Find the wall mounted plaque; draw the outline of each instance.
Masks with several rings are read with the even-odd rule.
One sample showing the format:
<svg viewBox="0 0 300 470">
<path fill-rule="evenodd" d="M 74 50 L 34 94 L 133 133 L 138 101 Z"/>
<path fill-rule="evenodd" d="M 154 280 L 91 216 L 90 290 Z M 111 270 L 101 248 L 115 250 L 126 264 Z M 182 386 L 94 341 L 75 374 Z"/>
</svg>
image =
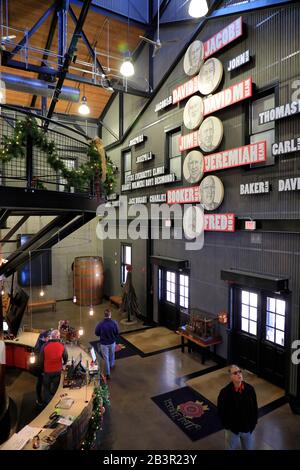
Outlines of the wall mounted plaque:
<svg viewBox="0 0 300 470">
<path fill-rule="evenodd" d="M 213 36 L 204 43 L 204 57 L 205 59 L 212 55 L 217 51 L 224 47 L 228 44 L 233 41 L 239 37 L 243 35 L 243 26 L 242 17 L 239 17 L 227 26 Z"/>
<path fill-rule="evenodd" d="M 204 230 L 207 231 L 230 232 L 234 232 L 235 230 L 235 214 L 230 213 L 226 214 L 223 214 L 216 213 L 212 214 L 205 214 L 204 217 Z"/>
<path fill-rule="evenodd" d="M 170 190 L 167 191 L 167 203 L 170 204 L 194 203 L 200 202 L 199 185 L 195 186 L 178 188 Z"/>
<path fill-rule="evenodd" d="M 205 152 L 209 153 L 217 149 L 222 141 L 223 135 L 223 126 L 222 121 L 218 118 L 214 116 L 210 116 L 203 121 L 199 129 L 198 134 L 198 143 L 200 148 Z"/>
<path fill-rule="evenodd" d="M 187 102 L 184 109 L 183 118 L 184 123 L 185 127 L 189 129 L 193 129 L 199 126 L 203 119 L 203 101 L 201 97 L 196 95 L 196 96 L 191 97 Z"/>
<path fill-rule="evenodd" d="M 190 76 L 194 75 L 199 72 L 200 66 L 202 65 L 204 58 L 204 47 L 202 42 L 198 40 L 196 40 L 189 46 L 186 52 L 184 57 L 184 61 L 183 65 L 185 73 Z"/>
<path fill-rule="evenodd" d="M 234 58 L 229 61 L 227 67 L 227 71 L 231 71 L 236 69 L 249 62 L 250 62 L 251 57 L 250 56 L 250 52 L 248 49 L 241 54 Z"/>
<path fill-rule="evenodd" d="M 198 77 L 198 86 L 200 93 L 204 95 L 208 95 L 214 92 L 218 87 L 222 79 L 223 73 L 223 66 L 220 60 L 215 58 L 210 58 L 201 66 L 200 71 Z"/>
<path fill-rule="evenodd" d="M 195 150 L 190 152 L 186 156 L 184 160 L 183 169 L 183 174 L 186 181 L 192 184 L 199 182 L 203 175 L 204 162 L 203 161 L 203 156 L 201 152 Z"/>
<path fill-rule="evenodd" d="M 224 197 L 224 187 L 222 181 L 217 177 L 213 175 L 209 175 L 204 178 L 200 184 L 199 191 L 200 189 L 200 201 L 203 206 L 205 210 L 214 210 L 221 205 Z"/>
<path fill-rule="evenodd" d="M 223 151 L 218 153 L 207 155 L 204 156 L 204 171 L 207 172 L 221 170 L 238 166 L 247 165 L 257 163 L 266 162 L 266 141 L 261 141 L 255 143 L 240 147 Z"/>
<path fill-rule="evenodd" d="M 248 78 L 236 84 L 213 95 L 203 100 L 204 104 L 204 115 L 210 114 L 218 110 L 232 105 L 238 102 L 248 98 L 252 96 L 252 77 L 248 77 Z"/>
</svg>

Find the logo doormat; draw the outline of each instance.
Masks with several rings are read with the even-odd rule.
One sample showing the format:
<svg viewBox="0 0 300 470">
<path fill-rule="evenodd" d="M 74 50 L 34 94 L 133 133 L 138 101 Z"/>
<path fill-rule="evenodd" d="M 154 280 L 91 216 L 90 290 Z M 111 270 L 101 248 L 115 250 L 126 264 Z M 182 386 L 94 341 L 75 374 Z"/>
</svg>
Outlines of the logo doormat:
<svg viewBox="0 0 300 470">
<path fill-rule="evenodd" d="M 214 405 L 204 397 L 188 387 L 184 387 L 164 394 L 153 397 L 151 398 L 171 420 L 193 441 L 198 440 L 222 429 L 222 426 L 219 420 L 216 406 Z"/>
<path fill-rule="evenodd" d="M 130 346 L 122 337 L 119 337 L 116 342 L 116 343 L 115 355 L 116 359 L 119 359 L 132 356 L 138 354 L 138 352 L 135 348 Z M 90 343 L 97 353 L 101 355 L 100 348 L 100 342 L 98 341 L 91 341 Z"/>
</svg>

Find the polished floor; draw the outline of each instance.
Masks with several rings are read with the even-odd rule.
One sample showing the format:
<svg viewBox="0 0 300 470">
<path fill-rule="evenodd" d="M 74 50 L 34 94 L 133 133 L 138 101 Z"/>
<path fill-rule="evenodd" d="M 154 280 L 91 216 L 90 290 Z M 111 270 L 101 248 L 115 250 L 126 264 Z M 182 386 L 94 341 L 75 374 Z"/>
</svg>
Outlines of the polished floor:
<svg viewBox="0 0 300 470">
<path fill-rule="evenodd" d="M 201 365 L 201 356 L 196 353 L 184 353 L 178 348 L 144 357 L 137 355 L 118 360 L 109 383 L 111 399 L 111 405 L 105 414 L 104 428 L 100 435 L 100 448 L 110 450 L 135 450 L 139 449 L 148 450 L 219 450 L 224 449 L 224 435 L 223 431 L 218 432 L 197 441 L 192 442 L 160 409 L 150 398 L 183 386 L 187 380 L 205 368 L 212 367 L 216 364 L 209 360 L 205 365 Z M 267 450 L 300 450 L 300 416 L 294 415 L 288 404 L 284 404 L 260 418 L 255 431 L 255 448 Z M 89 341 L 96 339 L 94 332 L 95 325 L 103 316 L 103 310 L 107 303 L 96 307 L 94 318 L 88 315 L 88 307 L 78 307 L 67 301 L 57 303 L 58 308 L 56 313 L 45 310 L 28 315 L 23 322 L 34 328 L 56 327 L 60 319 L 68 319 L 73 327 L 84 326 L 85 333 L 82 339 L 82 344 L 88 347 Z M 129 327 L 120 323 L 121 331 L 134 330 L 138 328 L 145 328 L 141 321 Z M 120 322 L 121 318 L 119 310 L 112 307 L 113 317 Z M 218 381 L 211 381 L 211 387 L 219 388 Z"/>
</svg>

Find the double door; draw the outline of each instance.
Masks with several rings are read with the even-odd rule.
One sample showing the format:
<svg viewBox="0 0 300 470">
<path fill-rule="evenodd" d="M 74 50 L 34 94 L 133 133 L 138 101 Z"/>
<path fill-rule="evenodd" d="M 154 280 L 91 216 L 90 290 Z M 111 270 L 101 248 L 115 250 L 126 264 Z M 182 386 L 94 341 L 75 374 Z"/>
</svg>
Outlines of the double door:
<svg viewBox="0 0 300 470">
<path fill-rule="evenodd" d="M 158 287 L 159 309 L 159 324 L 173 330 L 179 329 L 180 321 L 180 317 L 183 312 L 187 312 L 189 307 L 189 276 L 187 272 L 186 273 L 173 270 L 169 270 L 165 268 L 158 268 Z"/>
</svg>

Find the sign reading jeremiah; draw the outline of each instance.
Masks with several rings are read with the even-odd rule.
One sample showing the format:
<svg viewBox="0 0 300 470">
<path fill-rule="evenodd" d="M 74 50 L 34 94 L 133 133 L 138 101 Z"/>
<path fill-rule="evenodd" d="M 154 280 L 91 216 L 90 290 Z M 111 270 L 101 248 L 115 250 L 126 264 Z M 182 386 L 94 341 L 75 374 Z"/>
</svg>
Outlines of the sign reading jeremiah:
<svg viewBox="0 0 300 470">
<path fill-rule="evenodd" d="M 204 172 L 208 172 L 220 170 L 249 164 L 258 163 L 266 161 L 266 141 L 261 141 L 259 142 L 240 147 L 228 150 L 217 153 L 204 156 Z"/>
</svg>

